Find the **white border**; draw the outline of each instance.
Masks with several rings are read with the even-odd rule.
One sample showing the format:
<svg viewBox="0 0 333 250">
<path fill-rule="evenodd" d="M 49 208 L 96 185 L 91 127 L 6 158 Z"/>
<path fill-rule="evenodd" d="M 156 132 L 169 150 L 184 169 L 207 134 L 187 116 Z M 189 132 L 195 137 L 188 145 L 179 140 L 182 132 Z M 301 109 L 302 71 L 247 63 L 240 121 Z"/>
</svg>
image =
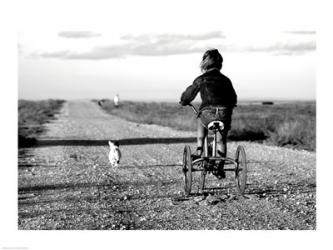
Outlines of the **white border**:
<svg viewBox="0 0 333 250">
<path fill-rule="evenodd" d="M 332 48 L 331 23 L 333 23 L 329 18 L 331 6 L 330 1 L 323 1 L 319 12 L 320 22 L 318 26 L 318 67 L 317 71 L 318 77 L 317 90 L 318 112 L 318 138 L 317 149 L 318 155 L 317 168 L 318 176 L 317 180 L 318 186 L 318 209 L 317 213 L 318 226 L 316 231 L 285 231 L 281 232 L 275 231 L 195 231 L 191 232 L 185 231 L 137 231 L 133 232 L 87 231 L 17 231 L 17 142 L 16 137 L 17 119 L 17 34 L 18 24 L 27 19 L 32 25 L 46 21 L 34 18 L 33 13 L 28 12 L 23 16 L 16 16 L 17 10 L 33 4 L 36 8 L 36 12 L 43 10 L 37 8 L 39 4 L 45 7 L 47 1 L 13 1 L 0 6 L 1 48 L 0 80 L 1 86 L 1 139 L 0 148 L 2 164 L 0 168 L 1 202 L 1 232 L 0 247 L 27 247 L 32 250 L 37 249 L 124 249 L 154 249 L 159 248 L 166 249 L 191 248 L 200 249 L 226 248 L 239 249 L 318 249 L 333 245 L 329 237 L 332 226 L 332 166 L 331 154 L 332 128 L 332 87 Z M 58 18 L 53 20 L 47 20 L 50 26 L 64 25 L 61 21 L 61 11 Z M 64 8 L 68 8 L 68 1 L 57 1 L 55 12 Z M 72 2 L 71 6 L 73 13 L 78 10 Z M 39 16 L 47 18 L 47 14 Z M 87 25 L 89 25 L 89 17 L 87 17 Z M 93 4 L 100 4 L 96 0 Z M 82 6 L 78 2 L 76 6 Z"/>
</svg>

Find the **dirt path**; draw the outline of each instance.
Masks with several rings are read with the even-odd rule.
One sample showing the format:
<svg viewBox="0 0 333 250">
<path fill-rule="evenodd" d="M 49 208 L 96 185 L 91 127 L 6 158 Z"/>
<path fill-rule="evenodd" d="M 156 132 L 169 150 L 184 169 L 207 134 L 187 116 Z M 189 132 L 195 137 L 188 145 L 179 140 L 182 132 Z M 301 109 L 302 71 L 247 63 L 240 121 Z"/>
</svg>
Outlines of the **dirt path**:
<svg viewBox="0 0 333 250">
<path fill-rule="evenodd" d="M 193 194 L 188 198 L 183 197 L 183 178 L 181 169 L 182 153 L 185 143 L 194 147 L 194 134 L 153 125 L 142 125 L 129 122 L 105 113 L 94 103 L 87 101 L 70 101 L 65 104 L 57 120 L 47 125 L 49 131 L 40 139 L 37 147 L 20 149 L 19 155 L 18 202 L 18 229 L 316 229 L 316 210 L 315 153 L 268 146 L 252 143 L 229 143 L 228 154 L 233 155 L 238 144 L 245 146 L 249 160 L 249 183 L 245 197 L 237 197 L 232 176 L 229 172 L 226 180 L 219 181 L 213 176 L 208 176 L 208 191 L 201 195 L 197 194 L 197 181 L 193 186 Z M 120 166 L 115 169 L 108 164 L 108 139 L 120 140 L 123 157 Z"/>
</svg>

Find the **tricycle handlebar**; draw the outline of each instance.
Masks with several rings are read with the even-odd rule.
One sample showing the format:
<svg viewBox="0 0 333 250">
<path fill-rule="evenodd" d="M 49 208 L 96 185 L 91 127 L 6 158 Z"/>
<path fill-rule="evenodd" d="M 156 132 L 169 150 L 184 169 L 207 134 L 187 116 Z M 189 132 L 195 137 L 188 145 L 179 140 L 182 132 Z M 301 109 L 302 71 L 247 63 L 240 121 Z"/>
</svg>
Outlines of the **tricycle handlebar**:
<svg viewBox="0 0 333 250">
<path fill-rule="evenodd" d="M 195 106 L 191 103 L 189 103 L 188 106 L 190 106 L 194 112 L 195 114 L 199 114 L 199 112 Z M 234 106 L 235 107 L 237 107 L 236 103 Z"/>
<path fill-rule="evenodd" d="M 194 113 L 198 115 L 199 113 L 199 112 L 195 106 L 191 103 L 190 103 L 186 105 L 189 106 L 190 106 L 194 112 Z M 236 103 L 234 106 L 235 107 L 237 107 Z"/>
<path fill-rule="evenodd" d="M 178 103 L 185 106 L 190 106 L 196 115 L 197 114 L 199 113 L 199 112 L 193 104 L 191 103 L 185 105 L 181 102 Z"/>
<path fill-rule="evenodd" d="M 192 105 L 191 103 L 187 105 L 190 106 L 195 113 L 196 114 L 198 114 L 198 111 L 193 104 Z"/>
</svg>

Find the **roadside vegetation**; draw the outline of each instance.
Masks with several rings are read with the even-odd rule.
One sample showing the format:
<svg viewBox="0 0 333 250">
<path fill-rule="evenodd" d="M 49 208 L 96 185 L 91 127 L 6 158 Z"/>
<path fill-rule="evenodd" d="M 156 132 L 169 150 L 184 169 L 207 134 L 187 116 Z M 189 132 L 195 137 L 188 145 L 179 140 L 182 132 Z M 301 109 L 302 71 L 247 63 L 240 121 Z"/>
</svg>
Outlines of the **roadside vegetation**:
<svg viewBox="0 0 333 250">
<path fill-rule="evenodd" d="M 38 136 L 46 130 L 43 125 L 53 119 L 54 119 L 54 115 L 58 113 L 64 102 L 63 100 L 55 100 L 52 99 L 48 100 L 37 101 L 23 100 L 18 100 L 18 139 L 19 147 L 29 144 L 33 144 Z"/>
<path fill-rule="evenodd" d="M 240 103 L 233 113 L 232 128 L 228 136 L 228 140 L 239 141 L 254 141 L 274 145 L 314 151 L 316 150 L 316 102 L 291 102 L 271 105 L 249 104 L 244 104 Z M 167 126 L 181 130 L 187 130 L 192 131 L 196 130 L 196 119 L 194 114 L 189 107 L 183 107 L 176 103 L 154 102 L 137 102 L 125 101 L 121 103 L 119 107 L 115 107 L 112 101 L 107 99 L 99 100 L 93 100 L 107 112 L 134 122 Z"/>
</svg>

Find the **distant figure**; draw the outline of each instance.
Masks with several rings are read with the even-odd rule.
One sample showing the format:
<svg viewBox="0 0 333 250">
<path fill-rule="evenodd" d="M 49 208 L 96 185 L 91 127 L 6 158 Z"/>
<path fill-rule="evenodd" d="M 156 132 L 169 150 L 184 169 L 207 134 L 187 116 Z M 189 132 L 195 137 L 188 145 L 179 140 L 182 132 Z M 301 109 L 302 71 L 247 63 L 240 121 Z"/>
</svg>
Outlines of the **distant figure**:
<svg viewBox="0 0 333 250">
<path fill-rule="evenodd" d="M 98 101 L 98 105 L 102 107 L 106 101 L 106 99 L 102 99 Z"/>
<path fill-rule="evenodd" d="M 275 103 L 271 101 L 265 101 L 261 103 L 263 104 L 261 105 L 272 105 Z"/>
<path fill-rule="evenodd" d="M 103 102 L 105 101 L 101 100 L 100 100 L 99 99 L 98 104 L 101 108 L 103 106 Z"/>
<path fill-rule="evenodd" d="M 181 96 L 180 104 L 185 106 L 191 103 L 191 101 L 195 99 L 196 95 L 200 92 L 202 102 L 199 109 L 197 136 L 197 148 L 195 154 L 191 157 L 200 158 L 203 151 L 204 138 L 206 137 L 208 132 L 207 125 L 211 120 L 221 120 L 225 124 L 225 128 L 222 132 L 217 134 L 217 151 L 220 156 L 226 157 L 227 149 L 227 134 L 230 129 L 232 112 L 237 103 L 237 96 L 233 87 L 232 83 L 229 78 L 222 74 L 220 71 L 222 67 L 223 59 L 221 55 L 217 49 L 211 49 L 204 53 L 200 66 L 201 70 L 203 74 L 196 78 L 192 85 L 188 86 Z M 224 178 L 224 162 L 220 162 L 217 177 Z"/>
<path fill-rule="evenodd" d="M 115 107 L 118 107 L 119 105 L 119 96 L 117 93 L 114 98 L 114 103 Z"/>
</svg>

